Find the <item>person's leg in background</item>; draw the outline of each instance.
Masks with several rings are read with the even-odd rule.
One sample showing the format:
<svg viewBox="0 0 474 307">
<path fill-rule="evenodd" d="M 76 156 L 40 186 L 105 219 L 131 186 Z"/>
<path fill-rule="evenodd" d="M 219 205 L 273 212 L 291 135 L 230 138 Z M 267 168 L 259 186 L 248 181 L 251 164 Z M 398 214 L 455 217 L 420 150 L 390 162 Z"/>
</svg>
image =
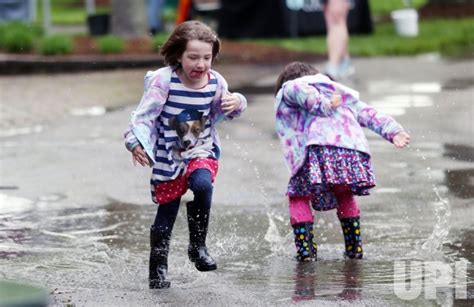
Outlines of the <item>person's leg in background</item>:
<svg viewBox="0 0 474 307">
<path fill-rule="evenodd" d="M 350 258 L 362 259 L 363 255 L 360 227 L 360 210 L 353 194 L 350 188 L 346 186 L 335 186 L 333 190 L 338 203 L 337 210 L 337 214 L 340 221 L 345 243 L 345 255 Z"/>
<path fill-rule="evenodd" d="M 297 252 L 296 260 L 301 262 L 308 261 L 317 261 L 317 245 L 314 241 L 314 233 L 313 228 L 314 218 L 311 211 L 310 197 L 295 197 L 290 196 L 289 200 L 290 222 L 293 228 L 295 244 Z"/>
<path fill-rule="evenodd" d="M 147 15 L 148 19 L 149 31 L 150 35 L 155 35 L 159 32 L 163 30 L 162 16 L 162 11 L 164 6 L 165 0 L 147 0 Z"/>
<path fill-rule="evenodd" d="M 199 168 L 192 172 L 188 180 L 189 189 L 194 192 L 194 200 L 187 203 L 187 215 L 190 239 L 188 250 L 189 259 L 194 263 L 196 268 L 200 271 L 207 271 L 214 270 L 218 267 L 215 261 L 209 254 L 206 245 L 206 239 L 208 230 L 213 188 L 211 172 L 207 169 L 203 168 Z"/>
<path fill-rule="evenodd" d="M 348 50 L 349 36 L 347 23 L 347 19 L 350 7 L 348 0 L 327 0 L 324 9 L 324 14 L 327 31 L 326 42 L 327 40 L 328 62 L 325 69 L 327 74 L 332 78 L 338 80 L 349 76 L 354 73 L 354 69 L 351 63 Z"/>
<path fill-rule="evenodd" d="M 179 210 L 180 198 L 178 198 L 166 204 L 159 205 L 158 208 L 154 223 L 150 229 L 150 244 L 151 248 L 150 252 L 149 269 L 149 288 L 152 289 L 166 288 L 170 287 L 170 282 L 168 278 L 168 257 L 170 241 L 173 228 Z"/>
</svg>

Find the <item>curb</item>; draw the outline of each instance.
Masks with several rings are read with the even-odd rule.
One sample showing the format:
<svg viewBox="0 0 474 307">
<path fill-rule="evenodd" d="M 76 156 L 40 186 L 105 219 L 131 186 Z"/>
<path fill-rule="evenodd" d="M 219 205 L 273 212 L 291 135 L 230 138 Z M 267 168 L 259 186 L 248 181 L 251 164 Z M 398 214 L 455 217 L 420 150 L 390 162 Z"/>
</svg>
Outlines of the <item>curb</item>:
<svg viewBox="0 0 474 307">
<path fill-rule="evenodd" d="M 99 54 L 79 55 L 44 56 L 33 54 L 4 54 L 0 53 L 0 75 L 38 74 L 55 73 L 65 73 L 87 71 L 140 68 L 155 68 L 158 66 L 164 66 L 164 57 L 158 54 L 138 54 L 116 55 L 103 55 Z M 219 57 L 218 62 L 222 64 L 237 64 L 241 63 L 262 65 L 280 63 L 288 63 L 295 60 L 308 61 L 323 61 L 326 56 L 296 52 L 290 52 L 286 51 L 282 54 L 274 54 L 270 53 L 257 56 L 250 52 L 245 53 L 243 49 L 240 54 L 230 53 L 221 53 Z"/>
<path fill-rule="evenodd" d="M 0 75 L 32 74 L 33 73 L 50 73 L 73 72 L 112 69 L 124 69 L 161 66 L 164 64 L 163 57 L 156 55 L 97 55 L 57 56 L 48 57 L 33 55 L 18 55 L 0 54 Z"/>
</svg>

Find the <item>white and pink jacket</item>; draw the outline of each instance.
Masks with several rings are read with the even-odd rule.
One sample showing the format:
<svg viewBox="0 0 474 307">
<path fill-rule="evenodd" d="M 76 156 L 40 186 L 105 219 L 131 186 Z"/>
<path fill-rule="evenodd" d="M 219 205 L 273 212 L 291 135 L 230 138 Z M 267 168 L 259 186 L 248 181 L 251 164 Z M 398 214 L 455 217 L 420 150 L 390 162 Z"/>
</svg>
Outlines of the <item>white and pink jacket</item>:
<svg viewBox="0 0 474 307">
<path fill-rule="evenodd" d="M 299 169 L 304 163 L 307 153 L 307 145 L 323 145 L 340 147 L 360 151 L 370 155 L 368 143 L 362 128 L 367 127 L 392 143 L 394 136 L 404 129 L 391 117 L 381 113 L 369 105 L 359 100 L 359 93 L 331 80 L 326 75 L 316 74 L 285 82 L 277 94 L 275 104 L 276 130 L 281 142 L 285 159 L 292 176 L 296 174 Z M 341 94 L 343 102 L 338 108 L 331 108 L 330 98 L 334 94 Z"/>
</svg>

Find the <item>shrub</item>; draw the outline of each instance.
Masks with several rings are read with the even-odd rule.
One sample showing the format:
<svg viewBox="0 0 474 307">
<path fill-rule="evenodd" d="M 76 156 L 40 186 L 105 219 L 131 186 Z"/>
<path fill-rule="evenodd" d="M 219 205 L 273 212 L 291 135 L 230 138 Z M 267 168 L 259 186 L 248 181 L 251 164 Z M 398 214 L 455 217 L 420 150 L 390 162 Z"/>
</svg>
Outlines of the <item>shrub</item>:
<svg viewBox="0 0 474 307">
<path fill-rule="evenodd" d="M 35 26 L 18 22 L 9 22 L 11 23 L 0 24 L 0 49 L 6 49 L 11 52 L 27 52 L 32 50 L 34 46 L 34 41 L 35 37 L 40 37 L 42 34 L 42 30 L 37 26 Z"/>
<path fill-rule="evenodd" d="M 168 34 L 162 33 L 158 33 L 157 35 L 153 37 L 152 42 L 152 47 L 153 51 L 158 52 L 163 44 L 164 44 L 168 37 Z"/>
<path fill-rule="evenodd" d="M 47 37 L 43 39 L 41 46 L 40 52 L 45 55 L 68 54 L 72 52 L 73 48 L 73 42 L 71 38 L 67 36 L 61 35 L 53 35 Z"/>
<path fill-rule="evenodd" d="M 0 49 L 3 49 L 5 46 L 5 36 L 7 32 L 6 26 L 2 24 L 0 24 Z"/>
<path fill-rule="evenodd" d="M 4 36 L 4 46 L 7 51 L 14 53 L 19 53 L 32 51 L 34 47 L 34 37 L 32 33 L 23 31 L 18 29 L 18 30 L 6 32 Z"/>
<path fill-rule="evenodd" d="M 125 47 L 125 45 L 124 41 L 120 38 L 116 36 L 108 35 L 110 36 L 105 36 L 98 39 L 97 40 L 97 45 L 100 53 L 107 54 L 115 54 L 122 53 Z"/>
</svg>

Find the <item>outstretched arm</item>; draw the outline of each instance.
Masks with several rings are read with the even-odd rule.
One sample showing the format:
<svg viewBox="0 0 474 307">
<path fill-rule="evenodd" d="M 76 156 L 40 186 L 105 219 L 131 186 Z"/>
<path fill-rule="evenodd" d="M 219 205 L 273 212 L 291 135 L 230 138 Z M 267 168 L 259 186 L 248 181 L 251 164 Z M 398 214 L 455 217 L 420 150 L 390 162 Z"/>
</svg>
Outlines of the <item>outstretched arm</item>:
<svg viewBox="0 0 474 307">
<path fill-rule="evenodd" d="M 355 104 L 357 111 L 357 116 L 358 121 L 361 126 L 366 127 L 378 134 L 387 140 L 393 143 L 398 147 L 402 147 L 406 146 L 409 142 L 409 135 L 404 131 L 403 127 L 392 118 L 392 117 L 382 113 L 377 110 L 373 107 L 359 100 Z"/>
<path fill-rule="evenodd" d="M 398 148 L 402 148 L 406 146 L 410 143 L 410 136 L 407 132 L 403 131 L 401 132 L 400 132 L 394 136 L 393 141 L 394 145 Z"/>
</svg>

